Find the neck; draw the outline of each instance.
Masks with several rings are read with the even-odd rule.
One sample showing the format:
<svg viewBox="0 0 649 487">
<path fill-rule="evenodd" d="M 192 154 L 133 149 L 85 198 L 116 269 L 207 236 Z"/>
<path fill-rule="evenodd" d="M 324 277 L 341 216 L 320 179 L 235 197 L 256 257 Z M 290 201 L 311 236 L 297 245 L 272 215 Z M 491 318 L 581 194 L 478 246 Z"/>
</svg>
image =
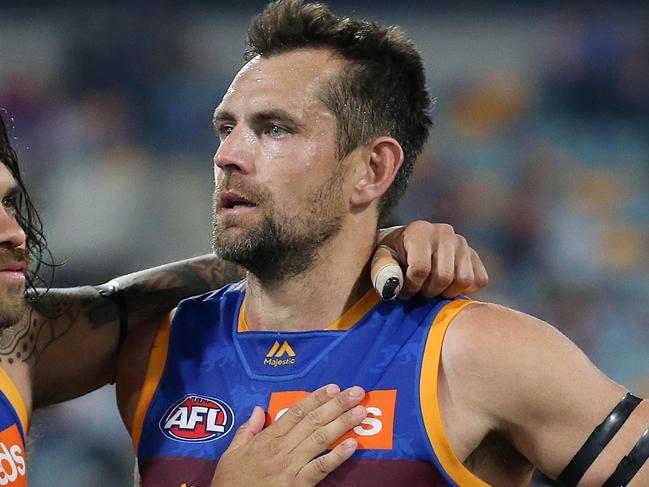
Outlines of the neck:
<svg viewBox="0 0 649 487">
<path fill-rule="evenodd" d="M 263 282 L 249 272 L 245 306 L 246 319 L 250 328 L 256 330 L 302 331 L 306 330 L 323 329 L 338 318 L 370 289 L 369 262 L 375 245 L 376 231 L 371 225 L 366 231 L 360 231 L 352 225 L 347 225 L 348 230 L 343 229 L 321 247 L 312 266 L 301 274 L 270 284 Z"/>
</svg>

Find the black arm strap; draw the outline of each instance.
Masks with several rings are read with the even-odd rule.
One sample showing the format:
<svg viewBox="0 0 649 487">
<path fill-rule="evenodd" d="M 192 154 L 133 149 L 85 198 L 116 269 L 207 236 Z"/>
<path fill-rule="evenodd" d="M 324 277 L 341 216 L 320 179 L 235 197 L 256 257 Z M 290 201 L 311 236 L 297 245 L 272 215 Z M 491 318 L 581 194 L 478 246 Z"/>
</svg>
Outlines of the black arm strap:
<svg viewBox="0 0 649 487">
<path fill-rule="evenodd" d="M 119 328 L 118 351 L 122 346 L 128 333 L 128 313 L 125 299 L 117 282 L 115 281 L 109 281 L 108 283 L 96 286 L 95 287 L 101 297 L 110 300 L 117 308 L 119 323 Z"/>
<path fill-rule="evenodd" d="M 575 487 L 586 471 L 618 431 L 641 401 L 641 399 L 629 393 L 627 393 L 601 424 L 597 426 L 586 441 L 561 473 L 557 480 L 566 487 Z"/>
<path fill-rule="evenodd" d="M 602 487 L 619 487 L 626 486 L 640 469 L 649 457 L 649 428 L 643 434 L 632 450 L 622 460 L 618 465 L 615 471 L 607 480 Z"/>
</svg>

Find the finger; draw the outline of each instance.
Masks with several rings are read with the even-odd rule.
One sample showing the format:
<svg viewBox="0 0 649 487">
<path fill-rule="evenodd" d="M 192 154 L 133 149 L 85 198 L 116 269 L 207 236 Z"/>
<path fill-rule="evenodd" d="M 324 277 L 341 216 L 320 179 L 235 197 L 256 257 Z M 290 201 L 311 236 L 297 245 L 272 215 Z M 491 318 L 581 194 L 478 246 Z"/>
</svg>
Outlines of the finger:
<svg viewBox="0 0 649 487">
<path fill-rule="evenodd" d="M 445 239 L 440 239 L 437 249 L 432 257 L 431 269 L 428 277 L 422 286 L 421 293 L 424 297 L 433 298 L 439 295 L 451 285 L 454 279 L 455 273 L 455 262 L 457 258 L 455 244 L 457 236 L 453 236 L 453 244 Z"/>
<path fill-rule="evenodd" d="M 325 455 L 319 456 L 307 464 L 298 474 L 296 478 L 296 485 L 300 487 L 311 487 L 322 481 L 328 474 L 332 472 L 341 465 L 353 455 L 357 448 L 357 442 L 354 438 L 349 438 L 337 446 L 330 452 Z"/>
<path fill-rule="evenodd" d="M 424 241 L 413 241 L 409 239 L 404 242 L 404 249 L 406 253 L 407 264 L 405 282 L 402 290 L 399 296 L 402 299 L 409 299 L 420 291 L 431 270 L 431 253 L 435 243 L 428 240 Z"/>
<path fill-rule="evenodd" d="M 473 294 L 477 293 L 480 289 L 479 287 L 475 285 L 471 285 L 465 290 L 460 293 L 461 294 L 467 296 L 473 295 Z"/>
<path fill-rule="evenodd" d="M 288 445 L 295 446 L 299 445 L 315 431 L 320 428 L 327 425 L 338 418 L 361 402 L 365 394 L 364 390 L 361 387 L 353 386 L 338 394 L 328 402 L 306 414 L 303 420 L 294 426 L 286 435 L 286 441 Z M 310 449 L 309 453 L 312 457 L 320 453 L 323 449 L 317 450 Z"/>
<path fill-rule="evenodd" d="M 293 452 L 295 460 L 301 465 L 309 461 L 336 443 L 340 438 L 362 422 L 367 416 L 367 410 L 363 405 L 358 405 L 343 414 L 312 432 L 303 442 L 296 446 Z"/>
<path fill-rule="evenodd" d="M 336 384 L 329 384 L 318 389 L 305 398 L 299 401 L 292 406 L 275 422 L 265 430 L 267 434 L 277 438 L 285 435 L 308 416 L 312 411 L 325 404 L 341 392 L 339 388 Z"/>
<path fill-rule="evenodd" d="M 239 427 L 236 432 L 228 449 L 229 450 L 235 449 L 246 444 L 257 434 L 262 430 L 265 422 L 265 414 L 262 408 L 256 405 L 248 420 Z"/>
<path fill-rule="evenodd" d="M 478 291 L 478 290 L 487 286 L 489 282 L 489 277 L 486 268 L 477 252 L 474 249 L 470 248 L 471 257 L 473 270 L 474 274 L 474 286 L 475 290 L 471 289 L 466 291 L 466 294 L 472 294 Z"/>
<path fill-rule="evenodd" d="M 330 452 L 325 455 L 318 456 L 303 467 L 296 477 L 296 481 L 295 485 L 298 487 L 310 487 L 314 486 L 320 482 L 352 456 L 356 450 L 357 446 L 357 442 L 354 438 L 349 438 L 337 446 Z"/>
<path fill-rule="evenodd" d="M 466 289 L 461 293 L 468 296 L 472 295 L 476 293 L 488 285 L 489 279 L 486 269 L 479 257 L 477 253 L 471 248 L 474 277 L 474 282 Z"/>
<path fill-rule="evenodd" d="M 458 242 L 455 255 L 455 262 L 454 277 L 450 285 L 442 292 L 442 296 L 449 298 L 453 298 L 461 294 L 474 283 L 474 275 L 470 249 L 464 237 L 458 236 Z"/>
<path fill-rule="evenodd" d="M 395 257 L 396 251 L 384 245 L 380 245 L 375 252 L 371 264 L 371 280 L 376 291 L 385 300 L 390 300 L 396 297 L 402 288 L 403 282 L 403 274 L 400 266 Z"/>
</svg>

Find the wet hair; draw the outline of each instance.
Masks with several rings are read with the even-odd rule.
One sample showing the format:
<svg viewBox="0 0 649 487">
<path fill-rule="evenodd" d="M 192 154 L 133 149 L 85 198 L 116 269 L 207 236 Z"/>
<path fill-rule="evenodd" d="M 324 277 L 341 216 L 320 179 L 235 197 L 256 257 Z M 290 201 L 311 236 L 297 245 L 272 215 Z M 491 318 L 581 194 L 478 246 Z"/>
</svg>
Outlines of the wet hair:
<svg viewBox="0 0 649 487">
<path fill-rule="evenodd" d="M 4 110 L 0 108 L 0 160 L 10 172 L 14 179 L 18 188 L 16 203 L 16 220 L 26 235 L 26 241 L 27 253 L 31 261 L 31 269 L 27 276 L 28 297 L 35 299 L 38 295 L 37 288 L 49 288 L 49 281 L 41 277 L 39 273 L 43 266 L 53 269 L 52 258 L 43 229 L 42 222 L 25 186 L 20 169 L 16 153 L 11 145 L 3 115 Z"/>
<path fill-rule="evenodd" d="M 245 59 L 249 61 L 257 56 L 268 57 L 303 48 L 320 48 L 330 50 L 348 63 L 339 76 L 329 84 L 320 98 L 336 117 L 337 154 L 341 159 L 358 147 L 377 137 L 387 135 L 396 139 L 404 151 L 404 161 L 391 186 L 379 201 L 379 222 L 384 224 L 405 191 L 416 159 L 422 150 L 432 124 L 428 111 L 433 104 L 425 85 L 425 75 L 421 58 L 415 46 L 397 26 L 385 27 L 374 22 L 335 16 L 326 6 L 319 3 L 306 3 L 302 0 L 278 0 L 271 3 L 259 14 L 252 19 L 249 29 Z"/>
</svg>

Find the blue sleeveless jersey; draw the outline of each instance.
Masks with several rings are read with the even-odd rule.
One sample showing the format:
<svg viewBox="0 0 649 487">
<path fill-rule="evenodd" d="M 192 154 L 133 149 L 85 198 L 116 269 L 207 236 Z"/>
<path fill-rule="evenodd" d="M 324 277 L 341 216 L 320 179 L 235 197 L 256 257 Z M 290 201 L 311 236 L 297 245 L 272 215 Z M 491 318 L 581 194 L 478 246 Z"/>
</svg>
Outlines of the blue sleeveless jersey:
<svg viewBox="0 0 649 487">
<path fill-rule="evenodd" d="M 0 367 L 0 486 L 27 487 L 26 455 L 25 448 L 25 431 L 28 426 L 27 412 L 22 399 L 16 387 L 4 370 Z"/>
<path fill-rule="evenodd" d="M 416 298 L 409 301 L 381 302 L 372 289 L 339 319 L 324 330 L 301 332 L 250 331 L 245 320 L 245 286 L 240 284 L 184 301 L 178 307 L 172 320 L 159 330 L 152 352 L 147 375 L 136 410 L 132 432 L 143 486 L 208 487 L 219 459 L 231 441 L 238 426 L 247 420 L 256 404 L 267 410 L 267 423 L 274 421 L 289 407 L 312 391 L 328 383 L 337 383 L 342 389 L 356 384 L 368 391 L 363 403 L 367 408 L 369 416 L 345 437 L 354 436 L 360 445 L 353 457 L 324 480 L 320 485 L 371 486 L 487 486 L 465 468 L 452 452 L 443 429 L 437 401 L 437 376 L 442 340 L 447 327 L 458 312 L 472 301 L 465 300 L 428 300 Z"/>
</svg>

